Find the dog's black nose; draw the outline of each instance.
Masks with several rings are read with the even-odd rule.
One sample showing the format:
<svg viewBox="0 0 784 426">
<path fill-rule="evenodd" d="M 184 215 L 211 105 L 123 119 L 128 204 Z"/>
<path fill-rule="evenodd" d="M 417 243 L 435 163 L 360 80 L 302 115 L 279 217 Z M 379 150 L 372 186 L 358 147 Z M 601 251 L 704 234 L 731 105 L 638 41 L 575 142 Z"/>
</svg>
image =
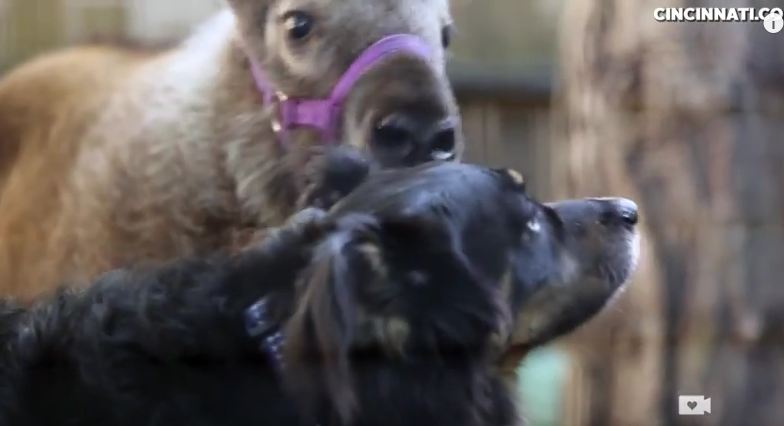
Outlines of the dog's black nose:
<svg viewBox="0 0 784 426">
<path fill-rule="evenodd" d="M 606 205 L 601 214 L 600 221 L 604 225 L 623 224 L 633 226 L 637 224 L 639 219 L 638 207 L 636 203 L 631 200 L 623 198 L 607 198 L 603 199 L 596 199 Z"/>
<path fill-rule="evenodd" d="M 637 225 L 639 218 L 638 207 L 633 201 L 626 199 L 622 199 L 621 204 L 619 208 L 621 217 L 624 222 L 630 225 Z"/>
<path fill-rule="evenodd" d="M 449 118 L 440 120 L 422 119 L 411 115 L 398 113 L 387 116 L 380 120 L 374 128 L 371 138 L 373 147 L 386 164 L 391 166 L 404 165 L 412 165 L 435 160 L 453 160 L 456 155 L 458 124 L 457 119 Z"/>
</svg>

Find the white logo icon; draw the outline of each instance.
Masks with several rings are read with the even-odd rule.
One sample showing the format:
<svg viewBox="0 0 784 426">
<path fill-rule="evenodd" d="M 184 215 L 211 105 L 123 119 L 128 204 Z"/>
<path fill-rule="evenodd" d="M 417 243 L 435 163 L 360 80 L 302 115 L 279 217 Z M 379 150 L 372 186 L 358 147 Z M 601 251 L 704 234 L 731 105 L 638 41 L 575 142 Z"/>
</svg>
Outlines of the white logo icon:
<svg viewBox="0 0 784 426">
<path fill-rule="evenodd" d="M 701 395 L 684 395 L 680 396 L 679 395 L 678 406 L 679 415 L 703 415 L 711 413 L 711 399 Z"/>
<path fill-rule="evenodd" d="M 772 10 L 764 19 L 764 26 L 767 31 L 771 33 L 779 33 L 784 27 L 784 18 L 781 10 Z"/>
</svg>

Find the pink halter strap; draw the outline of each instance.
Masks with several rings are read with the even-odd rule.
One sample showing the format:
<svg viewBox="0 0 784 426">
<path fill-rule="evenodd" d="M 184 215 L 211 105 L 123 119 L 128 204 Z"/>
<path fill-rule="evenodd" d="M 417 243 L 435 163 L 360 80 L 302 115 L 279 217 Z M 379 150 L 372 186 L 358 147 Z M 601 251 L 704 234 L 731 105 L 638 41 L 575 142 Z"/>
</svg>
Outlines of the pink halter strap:
<svg viewBox="0 0 784 426">
<path fill-rule="evenodd" d="M 273 123 L 273 129 L 276 133 L 280 142 L 284 141 L 287 130 L 299 127 L 309 127 L 319 130 L 325 143 L 334 141 L 338 133 L 343 104 L 349 93 L 359 79 L 369 70 L 387 57 L 398 54 L 406 54 L 424 59 L 429 61 L 432 57 L 431 49 L 420 37 L 409 34 L 397 34 L 383 38 L 367 48 L 352 64 L 342 76 L 327 99 L 292 99 L 275 89 L 260 66 L 251 59 L 251 70 L 258 91 L 262 94 L 266 105 L 276 104 L 278 109 L 276 119 Z"/>
</svg>

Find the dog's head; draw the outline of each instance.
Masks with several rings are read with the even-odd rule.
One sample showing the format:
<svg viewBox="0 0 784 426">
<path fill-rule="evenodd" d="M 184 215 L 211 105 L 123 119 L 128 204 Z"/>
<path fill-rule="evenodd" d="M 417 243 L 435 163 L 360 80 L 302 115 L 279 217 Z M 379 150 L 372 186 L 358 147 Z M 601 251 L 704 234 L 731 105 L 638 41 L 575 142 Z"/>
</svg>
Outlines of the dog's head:
<svg viewBox="0 0 784 426">
<path fill-rule="evenodd" d="M 388 363 L 425 362 L 456 358 L 491 364 L 509 347 L 532 347 L 571 330 L 598 312 L 630 276 L 636 259 L 636 208 L 632 202 L 620 199 L 591 199 L 544 205 L 527 196 L 521 176 L 515 172 L 448 163 L 422 166 L 410 171 L 392 171 L 375 174 L 331 211 L 327 219 L 331 228 L 315 250 L 314 258 L 300 285 L 298 310 L 287 325 L 287 361 L 295 382 L 307 382 L 311 388 L 315 377 L 341 415 L 349 417 L 357 401 L 352 389 L 352 365 L 358 354 L 373 354 Z"/>
</svg>

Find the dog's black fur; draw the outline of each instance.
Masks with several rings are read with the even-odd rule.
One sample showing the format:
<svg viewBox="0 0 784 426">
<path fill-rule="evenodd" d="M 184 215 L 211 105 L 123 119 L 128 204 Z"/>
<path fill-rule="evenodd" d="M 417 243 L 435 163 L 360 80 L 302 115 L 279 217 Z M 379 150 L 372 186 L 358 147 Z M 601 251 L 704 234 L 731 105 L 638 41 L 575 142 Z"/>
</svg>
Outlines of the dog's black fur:
<svg viewBox="0 0 784 426">
<path fill-rule="evenodd" d="M 517 319 L 529 309 L 527 301 L 552 282 L 563 282 L 562 259 L 569 246 L 570 230 L 553 209 L 529 199 L 515 174 L 466 165 L 427 165 L 413 171 L 378 173 L 328 214 L 304 213 L 255 248 L 236 256 L 184 260 L 161 266 L 109 272 L 85 291 L 67 291 L 24 310 L 9 303 L 0 304 L 0 425 L 97 425 L 371 425 L 375 426 L 448 425 L 511 425 L 517 423 L 512 391 L 505 386 L 495 365 L 499 355 L 513 342 Z M 285 369 L 279 375 L 245 331 L 242 321 L 245 309 L 263 296 L 269 300 L 272 320 L 278 323 L 286 336 Z M 594 314 L 595 307 L 563 317 L 560 306 L 548 321 L 547 336 L 535 335 L 537 344 L 566 331 Z M 602 304 L 626 278 L 603 286 Z M 600 250 L 621 245 L 619 236 Z"/>
</svg>

